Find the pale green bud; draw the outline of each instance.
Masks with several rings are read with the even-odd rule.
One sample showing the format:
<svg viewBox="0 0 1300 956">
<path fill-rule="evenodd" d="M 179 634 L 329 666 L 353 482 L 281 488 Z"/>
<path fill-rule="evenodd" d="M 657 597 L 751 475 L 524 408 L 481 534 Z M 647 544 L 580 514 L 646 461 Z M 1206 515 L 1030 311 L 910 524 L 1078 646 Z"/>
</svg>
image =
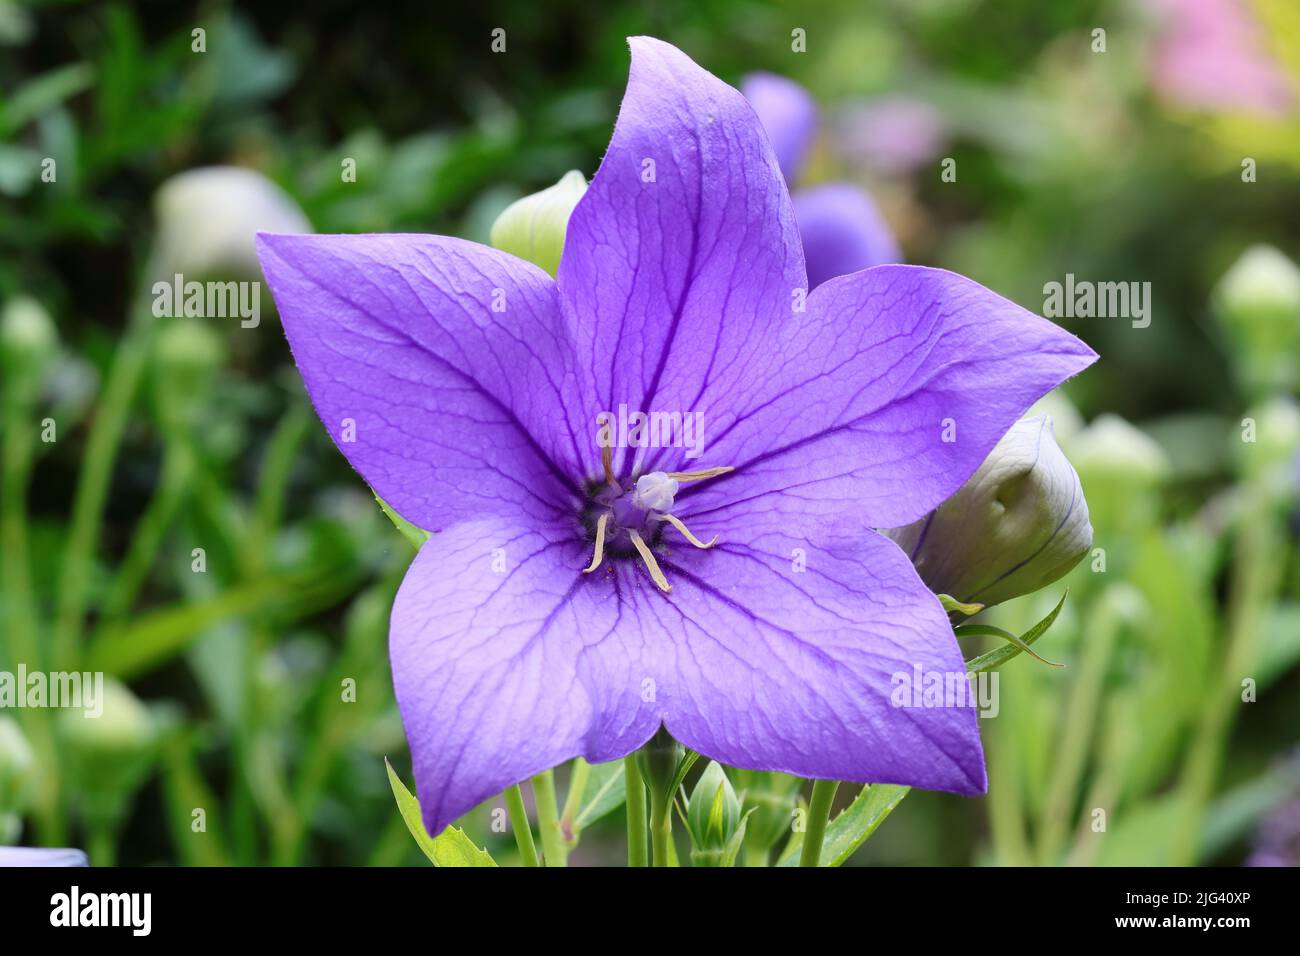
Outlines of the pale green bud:
<svg viewBox="0 0 1300 956">
<path fill-rule="evenodd" d="M 568 221 L 575 207 L 588 188 L 583 173 L 575 170 L 568 173 L 552 186 L 518 200 L 510 205 L 498 216 L 490 231 L 491 246 L 533 263 L 554 277 L 560 262 Z"/>
<path fill-rule="evenodd" d="M 124 685 L 113 678 L 105 678 L 97 690 L 98 700 L 86 700 L 86 708 L 62 710 L 60 717 L 63 739 L 67 743 L 83 811 L 87 816 L 111 820 L 122 810 L 148 770 L 154 755 L 158 731 L 150 710 Z M 83 690 L 83 700 L 88 692 Z"/>
<path fill-rule="evenodd" d="M 725 858 L 741 822 L 741 804 L 722 766 L 715 761 L 710 761 L 688 800 L 687 817 L 687 829 L 692 841 L 692 861 L 697 865 L 725 865 Z"/>
<path fill-rule="evenodd" d="M 155 357 L 160 412 L 172 421 L 180 422 L 188 419 L 211 386 L 216 373 L 226 361 L 226 350 L 223 338 L 204 320 L 193 318 L 178 318 L 168 323 L 158 336 Z"/>
<path fill-rule="evenodd" d="M 961 602 L 994 605 L 1043 588 L 1069 571 L 1091 548 L 1092 534 L 1088 505 L 1077 474 L 1056 443 L 1050 418 L 1042 416 L 1022 420 L 1013 425 L 966 484 L 928 516 L 908 526 L 885 532 L 910 556 L 922 580 L 935 592 L 949 595 Z"/>
<path fill-rule="evenodd" d="M 1300 353 L 1300 269 L 1285 255 L 1271 246 L 1257 245 L 1248 249 L 1222 277 L 1215 291 L 1216 313 L 1237 353 L 1238 365 L 1247 385 L 1256 390 L 1285 388 L 1296 382 Z"/>
<path fill-rule="evenodd" d="M 671 798 L 672 785 L 685 752 L 683 746 L 671 736 L 665 728 L 661 726 L 654 736 L 636 753 L 635 762 L 641 776 L 652 795 L 666 800 Z"/>
<path fill-rule="evenodd" d="M 196 169 L 181 173 L 162 183 L 154 199 L 157 231 L 151 280 L 172 281 L 174 274 L 182 274 L 188 282 L 211 277 L 256 280 L 262 275 L 255 251 L 255 234 L 260 231 L 275 233 L 309 233 L 312 227 L 297 204 L 281 188 L 259 172 L 241 167 L 220 166 Z"/>
<path fill-rule="evenodd" d="M 28 387 L 39 383 L 46 369 L 55 356 L 58 348 L 58 337 L 54 323 L 45 308 L 35 300 L 25 296 L 10 299 L 0 314 L 0 353 L 6 378 L 12 376 L 14 381 Z"/>
<path fill-rule="evenodd" d="M 1119 416 L 1104 413 L 1076 436 L 1069 443 L 1070 456 L 1086 490 L 1094 522 L 1099 527 L 1111 529 L 1142 527 L 1152 518 L 1158 505 L 1156 491 L 1169 474 L 1170 466 L 1167 454 L 1152 438 Z"/>
</svg>

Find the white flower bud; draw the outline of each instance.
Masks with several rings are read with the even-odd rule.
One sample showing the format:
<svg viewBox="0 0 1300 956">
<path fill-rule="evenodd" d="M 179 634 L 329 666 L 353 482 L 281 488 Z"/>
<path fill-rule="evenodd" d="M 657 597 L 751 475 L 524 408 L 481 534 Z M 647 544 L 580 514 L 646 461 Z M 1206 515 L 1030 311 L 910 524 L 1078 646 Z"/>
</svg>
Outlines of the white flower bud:
<svg viewBox="0 0 1300 956">
<path fill-rule="evenodd" d="M 569 218 L 588 186 L 582 172 L 574 170 L 568 173 L 552 186 L 518 200 L 506 208 L 495 221 L 490 232 L 490 245 L 535 264 L 553 276 L 557 273 Z"/>
<path fill-rule="evenodd" d="M 1220 280 L 1215 292 L 1216 314 L 1235 352 L 1236 363 L 1246 385 L 1258 392 L 1290 387 L 1296 383 L 1300 369 L 1300 269 L 1285 255 L 1271 246 L 1257 245 L 1248 249 Z"/>
<path fill-rule="evenodd" d="M 180 173 L 160 185 L 154 201 L 158 228 L 151 280 L 170 281 L 175 273 L 184 275 L 187 281 L 215 277 L 253 280 L 262 276 L 255 251 L 254 236 L 260 231 L 275 233 L 308 233 L 313 229 L 298 205 L 277 185 L 257 171 L 239 167 L 207 167 Z"/>
<path fill-rule="evenodd" d="M 58 335 L 52 319 L 41 304 L 27 296 L 18 296 L 7 302 L 0 316 L 0 355 L 5 373 L 25 382 L 37 383 L 56 354 L 58 347 Z"/>
<path fill-rule="evenodd" d="M 1050 417 L 1042 416 L 1020 420 L 1010 429 L 971 478 L 933 513 L 907 527 L 885 531 L 911 558 L 923 581 L 935 592 L 947 594 L 964 603 L 993 605 L 1040 589 L 1064 575 L 1086 554 L 1093 540 L 1089 512 L 1077 474 L 1056 443 Z"/>
</svg>

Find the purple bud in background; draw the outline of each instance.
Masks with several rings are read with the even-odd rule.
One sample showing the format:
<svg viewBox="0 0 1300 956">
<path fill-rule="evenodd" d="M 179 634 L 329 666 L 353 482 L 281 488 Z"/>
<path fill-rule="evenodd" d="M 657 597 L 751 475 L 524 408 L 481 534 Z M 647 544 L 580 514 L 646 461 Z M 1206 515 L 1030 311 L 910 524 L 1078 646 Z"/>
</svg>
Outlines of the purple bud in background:
<svg viewBox="0 0 1300 956">
<path fill-rule="evenodd" d="M 859 187 L 846 183 L 831 183 L 794 192 L 791 198 L 803 242 L 810 288 L 815 288 L 826 280 L 876 265 L 901 262 L 902 254 L 888 225 L 870 198 Z"/>
<path fill-rule="evenodd" d="M 802 169 L 817 129 L 817 108 L 811 96 L 800 84 L 771 73 L 759 72 L 745 76 L 739 89 L 753 108 L 770 139 L 782 173 L 788 185 L 793 186 Z"/>
<path fill-rule="evenodd" d="M 877 265 L 902 262 L 902 256 L 890 228 L 867 193 L 852 183 L 831 183 L 800 190 L 793 189 L 816 131 L 817 110 L 809 93 L 797 83 L 769 73 L 755 73 L 744 78 L 740 89 L 755 111 L 772 144 L 791 195 L 805 256 L 810 290 L 827 280 Z"/>
</svg>

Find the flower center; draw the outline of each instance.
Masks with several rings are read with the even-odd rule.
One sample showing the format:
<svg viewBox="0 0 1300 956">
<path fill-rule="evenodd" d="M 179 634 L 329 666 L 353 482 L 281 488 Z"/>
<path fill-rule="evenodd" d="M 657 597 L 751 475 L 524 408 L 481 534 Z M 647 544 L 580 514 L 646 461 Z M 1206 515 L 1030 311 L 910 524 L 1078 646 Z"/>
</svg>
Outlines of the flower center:
<svg viewBox="0 0 1300 956">
<path fill-rule="evenodd" d="M 673 590 L 659 565 L 652 548 L 662 539 L 666 524 L 672 526 L 697 548 L 708 549 L 718 542 L 717 536 L 706 543 L 698 539 L 681 520 L 671 513 L 677 491 L 682 483 L 709 479 L 732 471 L 732 466 L 689 472 L 653 472 L 639 476 L 634 483 L 626 487 L 613 474 L 611 449 L 606 446 L 601 454 L 606 479 L 593 487 L 583 519 L 593 540 L 593 558 L 584 573 L 594 572 L 602 563 L 607 552 L 614 558 L 638 557 L 645 565 L 652 579 L 665 594 Z"/>
</svg>

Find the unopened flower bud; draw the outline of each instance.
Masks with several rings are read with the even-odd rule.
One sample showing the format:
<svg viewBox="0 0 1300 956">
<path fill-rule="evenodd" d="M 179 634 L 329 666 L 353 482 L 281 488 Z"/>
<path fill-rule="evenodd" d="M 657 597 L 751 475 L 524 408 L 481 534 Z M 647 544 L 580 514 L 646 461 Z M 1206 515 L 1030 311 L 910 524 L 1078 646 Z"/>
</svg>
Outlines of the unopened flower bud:
<svg viewBox="0 0 1300 956">
<path fill-rule="evenodd" d="M 99 686 L 83 686 L 83 708 L 64 710 L 61 715 L 62 735 L 68 745 L 83 809 L 87 815 L 110 820 L 121 812 L 150 766 L 155 748 L 157 730 L 151 712 L 126 686 L 111 678 L 105 678 Z"/>
<path fill-rule="evenodd" d="M 215 373 L 225 363 L 226 351 L 222 337 L 204 320 L 192 318 L 179 318 L 167 324 L 158 337 L 155 358 L 160 411 L 173 421 L 187 420 L 210 387 Z"/>
<path fill-rule="evenodd" d="M 1300 362 L 1300 269 L 1284 254 L 1271 246 L 1257 245 L 1247 249 L 1221 279 L 1215 291 L 1216 315 L 1237 352 L 1238 365 L 1247 385 L 1256 390 L 1269 390 L 1288 387 L 1297 381 Z"/>
<path fill-rule="evenodd" d="M 666 800 L 670 798 L 672 785 L 684 754 L 684 748 L 661 726 L 654 736 L 636 754 L 636 765 L 651 794 Z"/>
<path fill-rule="evenodd" d="M 149 280 L 171 281 L 174 274 L 183 274 L 187 281 L 210 277 L 258 279 L 262 273 L 255 252 L 255 236 L 258 231 L 277 233 L 311 233 L 311 225 L 295 201 L 277 185 L 257 171 L 241 167 L 219 166 L 189 170 L 162 183 L 154 199 L 158 230 L 153 264 L 156 273 Z"/>
<path fill-rule="evenodd" d="M 910 556 L 923 581 L 935 592 L 950 595 L 959 601 L 990 606 L 1039 589 L 1060 578 L 1080 560 L 1091 546 L 1092 528 L 1079 477 L 1056 443 L 1050 418 L 1041 416 L 1016 422 L 964 486 L 928 516 L 908 526 L 885 532 Z"/>
<path fill-rule="evenodd" d="M 12 376 L 14 382 L 26 385 L 39 383 L 45 371 L 57 352 L 58 338 L 54 323 L 46 310 L 35 300 L 23 295 L 8 301 L 0 315 L 0 355 L 6 380 Z"/>
<path fill-rule="evenodd" d="M 710 761 L 688 800 L 687 827 L 692 843 L 692 861 L 697 865 L 716 866 L 725 864 L 727 852 L 741 823 L 741 804 L 722 766 L 715 761 Z"/>
<path fill-rule="evenodd" d="M 568 221 L 575 207 L 588 188 L 583 173 L 575 170 L 566 174 L 554 185 L 518 200 L 510 205 L 498 216 L 490 231 L 491 246 L 533 263 L 552 275 L 556 274 L 561 257 Z"/>
<path fill-rule="evenodd" d="M 1160 445 L 1140 430 L 1115 414 L 1105 414 L 1098 417 L 1069 441 L 1070 457 L 1086 488 L 1093 521 L 1099 527 L 1111 529 L 1142 527 L 1151 519 L 1158 504 L 1154 493 L 1166 478 L 1170 468 L 1168 457 Z"/>
</svg>

